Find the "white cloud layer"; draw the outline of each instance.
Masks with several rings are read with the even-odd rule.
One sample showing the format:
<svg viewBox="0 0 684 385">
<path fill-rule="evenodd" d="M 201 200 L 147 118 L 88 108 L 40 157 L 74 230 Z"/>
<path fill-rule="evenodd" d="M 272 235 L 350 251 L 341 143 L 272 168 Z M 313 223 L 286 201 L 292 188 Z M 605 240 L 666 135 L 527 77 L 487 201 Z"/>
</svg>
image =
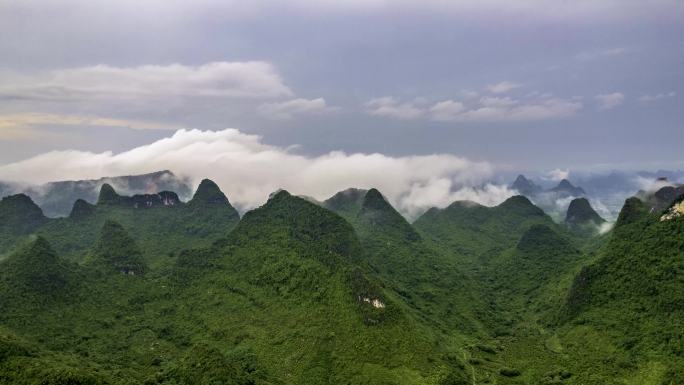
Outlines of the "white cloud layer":
<svg viewBox="0 0 684 385">
<path fill-rule="evenodd" d="M 51 125 L 78 125 L 95 126 L 118 127 L 123 127 L 142 130 L 151 129 L 179 129 L 165 124 L 142 121 L 117 119 L 83 115 L 69 115 L 45 113 L 18 113 L 16 114 L 10 114 L 0 115 L 0 128 L 7 127 L 17 127 Z"/>
<path fill-rule="evenodd" d="M 650 94 L 646 94 L 640 97 L 638 101 L 645 102 L 650 102 L 659 101 L 659 100 L 672 98 L 676 96 L 676 92 L 672 91 L 671 92 L 665 93 L 660 93 L 652 95 Z"/>
<path fill-rule="evenodd" d="M 244 134 L 234 128 L 220 131 L 179 130 L 171 137 L 118 154 L 110 152 L 98 153 L 79 151 L 54 151 L 0 167 L 0 180 L 29 184 L 39 184 L 56 180 L 94 179 L 104 176 L 137 174 L 169 169 L 181 177 L 189 178 L 196 186 L 202 178 L 210 178 L 217 182 L 232 202 L 243 209 L 257 206 L 264 203 L 271 192 L 283 187 L 294 194 L 308 195 L 318 199 L 325 199 L 348 187 L 377 188 L 398 208 L 411 217 L 432 206 L 444 207 L 457 199 L 466 199 L 487 205 L 497 204 L 515 193 L 504 186 L 483 185 L 493 174 L 492 166 L 484 162 L 473 162 L 461 157 L 445 154 L 420 156 L 392 157 L 377 153 L 373 154 L 334 152 L 318 156 L 306 156 L 293 153 L 283 148 L 264 144 L 259 136 Z"/>
<path fill-rule="evenodd" d="M 270 118 L 277 119 L 287 120 L 299 115 L 313 115 L 326 113 L 336 111 L 337 108 L 327 106 L 326 102 L 324 98 L 308 99 L 299 98 L 281 102 L 261 104 L 258 108 L 258 112 L 263 115 Z"/>
<path fill-rule="evenodd" d="M 429 111 L 433 120 L 440 121 L 452 121 L 458 118 L 458 116 L 466 109 L 463 103 L 450 100 L 445 101 L 439 102 L 432 106 Z"/>
<path fill-rule="evenodd" d="M 147 65 L 135 67 L 117 67 L 106 65 L 72 68 L 25 74 L 2 72 L 0 76 L 0 99 L 37 100 L 57 102 L 88 101 L 98 100 L 113 101 L 159 100 L 173 97 L 182 98 L 269 98 L 289 96 L 293 93 L 283 82 L 280 76 L 270 63 L 258 61 L 246 62 L 212 62 L 197 66 L 188 66 L 179 64 L 163 65 Z"/>
<path fill-rule="evenodd" d="M 504 81 L 496 84 L 493 84 L 489 85 L 485 88 L 489 91 L 497 94 L 510 92 L 512 90 L 521 87 L 522 85 L 520 84 L 508 81 Z"/>
<path fill-rule="evenodd" d="M 395 98 L 390 96 L 386 97 L 375 98 L 369 101 L 365 104 L 368 114 L 376 116 L 385 117 L 402 120 L 413 120 L 421 117 L 425 112 L 416 102 L 401 102 Z"/>
<path fill-rule="evenodd" d="M 595 96 L 595 99 L 599 105 L 599 109 L 604 110 L 608 110 L 617 107 L 623 103 L 625 99 L 625 95 L 619 92 L 615 92 L 608 94 L 600 94 Z"/>
<path fill-rule="evenodd" d="M 547 173 L 547 178 L 554 181 L 560 181 L 564 179 L 568 179 L 569 177 L 569 170 L 567 169 L 564 170 L 562 169 L 557 168 L 552 170 Z"/>
<path fill-rule="evenodd" d="M 424 106 L 424 103 L 410 102 L 404 102 L 392 97 L 374 99 L 367 103 L 368 113 L 373 115 L 407 120 L 425 117 L 431 120 L 445 122 L 506 122 L 533 121 L 566 118 L 574 115 L 583 108 L 582 101 L 576 98 L 568 99 L 557 98 L 546 94 L 532 98 L 516 99 L 508 97 L 483 97 L 477 100 L 458 101 L 454 100 L 446 100 L 438 102 L 431 106 Z"/>
</svg>

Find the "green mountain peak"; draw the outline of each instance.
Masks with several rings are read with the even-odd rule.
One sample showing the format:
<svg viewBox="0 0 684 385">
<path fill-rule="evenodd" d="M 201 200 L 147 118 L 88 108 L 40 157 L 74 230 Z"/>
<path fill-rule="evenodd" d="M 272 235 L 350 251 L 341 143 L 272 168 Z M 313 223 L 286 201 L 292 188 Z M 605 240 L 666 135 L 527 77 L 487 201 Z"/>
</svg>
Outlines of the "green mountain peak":
<svg viewBox="0 0 684 385">
<path fill-rule="evenodd" d="M 366 192 L 360 209 L 357 215 L 357 220 L 361 227 L 361 233 L 367 235 L 377 233 L 384 232 L 388 235 L 409 241 L 416 241 L 420 239 L 420 236 L 414 228 L 407 221 L 383 196 L 377 189 L 373 188 Z"/>
<path fill-rule="evenodd" d="M 89 217 L 94 214 L 95 210 L 95 206 L 92 205 L 82 199 L 76 200 L 70 213 L 69 218 L 77 220 L 82 219 Z"/>
<path fill-rule="evenodd" d="M 592 207 L 587 198 L 576 198 L 571 201 L 566 214 L 565 223 L 571 225 L 580 225 L 590 223 L 597 225 L 606 222 Z"/>
<path fill-rule="evenodd" d="M 546 216 L 543 210 L 533 204 L 527 197 L 520 195 L 516 195 L 507 199 L 502 203 L 498 206 L 495 207 L 498 209 L 516 213 L 517 214 L 531 216 Z"/>
<path fill-rule="evenodd" d="M 648 208 L 646 204 L 638 198 L 634 197 L 629 197 L 625 202 L 618 216 L 615 227 L 619 227 L 625 225 L 636 222 L 648 215 Z"/>
<path fill-rule="evenodd" d="M 358 240 L 351 225 L 341 217 L 333 212 L 301 198 L 290 194 L 284 190 L 280 190 L 271 197 L 266 204 L 256 209 L 247 212 L 237 226 L 229 236 L 232 240 L 240 241 L 257 242 L 264 241 L 271 242 L 275 239 L 281 239 L 307 256 L 315 258 L 328 265 L 338 264 L 333 260 L 329 260 L 330 253 L 349 259 L 359 258 L 359 249 Z"/>
<path fill-rule="evenodd" d="M 365 196 L 368 190 L 354 188 L 350 188 L 339 192 L 323 202 L 324 207 L 336 212 L 346 218 L 355 216 L 361 207 Z"/>
<path fill-rule="evenodd" d="M 110 184 L 105 183 L 101 186 L 97 202 L 98 205 L 106 205 L 117 204 L 121 202 L 121 197 Z"/>
<path fill-rule="evenodd" d="M 29 233 L 48 220 L 43 214 L 41 208 L 34 203 L 31 198 L 24 194 L 17 194 L 2 198 L 0 202 L 0 229 L 5 228 L 10 233 Z"/>
<path fill-rule="evenodd" d="M 142 254 L 135 241 L 119 223 L 111 220 L 106 220 L 102 228 L 94 252 L 95 259 L 98 264 L 114 269 L 122 274 L 140 275 L 145 273 L 147 269 Z"/>
<path fill-rule="evenodd" d="M 376 188 L 372 188 L 367 191 L 364 197 L 362 205 L 362 209 L 367 210 L 389 210 L 394 211 L 394 210 L 381 193 Z"/>
<path fill-rule="evenodd" d="M 57 295 L 67 284 L 67 269 L 61 262 L 49 243 L 45 238 L 38 236 L 16 252 L 9 256 L 2 269 L 3 280 L 9 285 L 8 290 L 18 290 L 22 292 L 29 292 L 43 296 L 50 296 Z"/>
<path fill-rule="evenodd" d="M 200 183 L 193 197 L 189 203 L 191 205 L 230 205 L 228 198 L 224 194 L 216 183 L 209 179 L 203 179 Z"/>
</svg>

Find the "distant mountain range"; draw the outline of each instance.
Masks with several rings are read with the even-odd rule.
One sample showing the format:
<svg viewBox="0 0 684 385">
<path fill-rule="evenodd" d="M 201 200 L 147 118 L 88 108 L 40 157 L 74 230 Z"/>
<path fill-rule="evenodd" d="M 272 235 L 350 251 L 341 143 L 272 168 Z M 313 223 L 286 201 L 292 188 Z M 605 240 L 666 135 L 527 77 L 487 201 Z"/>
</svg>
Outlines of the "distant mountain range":
<svg viewBox="0 0 684 385">
<path fill-rule="evenodd" d="M 7 183 L 0 182 L 0 197 L 12 194 L 23 193 L 27 195 L 42 208 L 46 216 L 51 217 L 68 216 L 75 200 L 81 199 L 90 203 L 95 203 L 100 189 L 102 185 L 108 184 L 127 194 L 143 194 L 166 190 L 175 192 L 182 200 L 190 199 L 191 187 L 187 182 L 178 178 L 171 172 L 167 170 L 147 174 L 127 176 L 106 177 L 95 180 L 67 181 L 51 182 L 43 185 L 24 188 Z"/>
<path fill-rule="evenodd" d="M 511 185 L 510 187 L 524 195 L 535 196 L 544 193 L 555 193 L 561 196 L 570 196 L 577 197 L 586 195 L 586 192 L 580 187 L 576 187 L 568 179 L 563 179 L 554 187 L 545 190 L 521 174 L 516 179 Z"/>
<path fill-rule="evenodd" d="M 521 174 L 515 180 L 510 186 L 510 188 L 529 198 L 536 204 L 558 221 L 562 221 L 571 199 L 579 197 L 586 197 L 587 194 L 583 188 L 574 186 L 569 180 L 563 179 L 555 186 L 545 189 L 535 183 Z"/>
<path fill-rule="evenodd" d="M 584 196 L 568 182 L 540 192 L 522 176 L 515 182 L 532 196 L 514 195 L 493 208 L 459 200 L 444 208 L 431 208 L 410 224 L 377 189 L 347 189 L 320 203 L 276 190 L 263 205 L 240 215 L 216 183 L 204 179 L 188 201 L 160 182 L 157 189 L 126 195 L 113 184 L 102 182 L 95 197 L 74 199 L 65 218 L 51 218 L 26 194 L 9 195 L 0 202 L 0 383 L 15 384 L 347 384 L 520 385 L 684 384 L 684 203 L 681 186 L 667 186 L 626 199 L 612 231 Z M 535 203 L 535 197 L 551 195 L 570 201 L 561 221 L 555 221 Z M 168 172 L 127 179 L 139 192 L 150 180 L 178 182 Z M 90 188 L 56 190 L 73 197 Z"/>
</svg>

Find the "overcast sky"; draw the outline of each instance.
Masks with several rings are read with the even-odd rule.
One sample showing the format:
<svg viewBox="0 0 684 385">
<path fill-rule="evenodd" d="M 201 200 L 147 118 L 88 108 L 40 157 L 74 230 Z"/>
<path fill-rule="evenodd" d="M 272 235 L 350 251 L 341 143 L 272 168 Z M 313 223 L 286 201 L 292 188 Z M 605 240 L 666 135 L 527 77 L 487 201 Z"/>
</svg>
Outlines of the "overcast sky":
<svg viewBox="0 0 684 385">
<path fill-rule="evenodd" d="M 350 154 L 375 152 L 398 159 L 415 155 L 451 155 L 474 162 L 485 162 L 495 170 L 586 169 L 596 167 L 682 168 L 684 135 L 684 2 L 676 0 L 478 0 L 398 0 L 186 1 L 0 0 L 0 165 L 8 165 L 52 150 L 111 151 L 115 154 L 172 136 L 177 129 L 221 130 L 228 128 L 259 135 L 261 144 L 314 159 L 337 150 Z"/>
</svg>

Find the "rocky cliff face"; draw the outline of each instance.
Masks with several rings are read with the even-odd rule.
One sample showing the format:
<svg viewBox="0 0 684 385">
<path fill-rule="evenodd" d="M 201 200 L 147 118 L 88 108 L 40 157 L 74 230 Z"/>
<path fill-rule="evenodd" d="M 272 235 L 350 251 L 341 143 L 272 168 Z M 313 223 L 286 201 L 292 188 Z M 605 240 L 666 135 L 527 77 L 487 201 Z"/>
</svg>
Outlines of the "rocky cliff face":
<svg viewBox="0 0 684 385">
<path fill-rule="evenodd" d="M 97 203 L 99 205 L 107 205 L 124 207 L 128 207 L 136 209 L 144 209 L 168 206 L 176 206 L 182 203 L 176 193 L 169 191 L 164 191 L 154 194 L 137 194 L 129 197 L 118 195 L 111 185 L 104 183 L 101 188 Z"/>
</svg>

